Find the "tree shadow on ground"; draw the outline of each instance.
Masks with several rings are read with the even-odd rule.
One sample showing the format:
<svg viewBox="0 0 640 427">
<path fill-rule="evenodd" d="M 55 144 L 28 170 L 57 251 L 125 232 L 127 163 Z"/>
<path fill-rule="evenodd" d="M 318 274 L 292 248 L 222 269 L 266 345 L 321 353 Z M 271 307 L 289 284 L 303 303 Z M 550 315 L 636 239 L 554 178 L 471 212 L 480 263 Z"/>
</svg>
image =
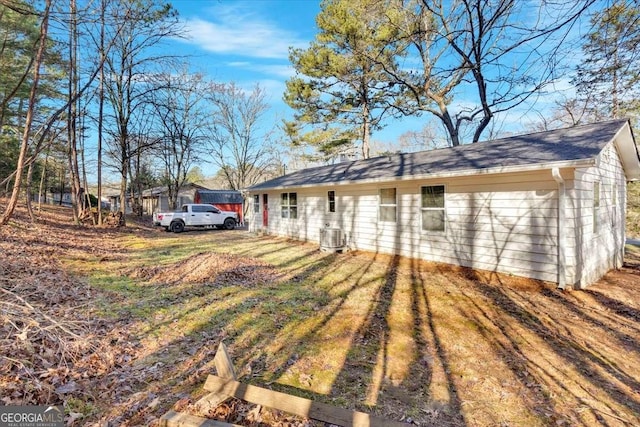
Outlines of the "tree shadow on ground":
<svg viewBox="0 0 640 427">
<path fill-rule="evenodd" d="M 640 404 L 637 392 L 640 387 L 640 355 L 637 324 L 638 307 L 596 287 L 585 292 L 559 293 L 550 285 L 402 258 L 368 253 L 324 254 L 312 245 L 257 237 L 243 238 L 236 248 L 220 252 L 250 262 L 257 259 L 281 271 L 276 278 L 239 285 L 225 269 L 215 273 L 231 280 L 181 283 L 188 276 L 178 272 L 175 284 L 135 284 L 154 290 L 150 295 L 128 294 L 139 299 L 119 308 L 124 312 L 133 312 L 137 303 L 148 307 L 135 321 L 146 323 L 138 338 L 145 343 L 160 339 L 156 347 L 149 345 L 136 361 L 138 379 L 134 391 L 165 395 L 159 408 L 166 411 L 172 397 L 200 395 L 200 385 L 213 369 L 211 358 L 219 341 L 225 340 L 242 381 L 397 420 L 411 420 L 424 425 L 611 425 L 640 422 Z M 117 404 L 126 405 L 132 395 L 124 393 Z M 264 269 L 256 268 L 257 275 L 267 276 Z M 640 290 L 625 290 L 636 298 Z M 158 363 L 163 363 L 162 374 L 158 375 Z"/>
<path fill-rule="evenodd" d="M 591 295 L 598 294 L 596 284 L 588 291 L 560 292 L 554 285 L 541 283 L 535 291 L 518 289 L 509 279 L 490 283 L 469 269 L 468 275 L 475 279 L 471 282 L 474 293 L 468 295 L 469 301 L 478 301 L 478 294 L 484 297 L 497 312 L 484 315 L 500 333 L 491 332 L 486 338 L 493 340 L 502 357 L 526 388 L 535 392 L 536 411 L 555 422 L 573 425 L 593 425 L 594 421 L 601 425 L 634 424 L 640 413 L 640 400 L 636 392 L 640 387 L 640 379 L 634 367 L 640 359 L 640 347 L 637 343 L 638 331 L 634 326 L 635 318 L 627 313 L 637 313 L 635 309 L 618 300 L 608 298 L 605 306 L 599 306 L 606 300 L 601 296 L 594 299 L 595 304 L 587 304 L 585 299 L 572 297 L 581 294 Z M 615 307 L 618 312 L 612 315 L 606 305 Z"/>
</svg>

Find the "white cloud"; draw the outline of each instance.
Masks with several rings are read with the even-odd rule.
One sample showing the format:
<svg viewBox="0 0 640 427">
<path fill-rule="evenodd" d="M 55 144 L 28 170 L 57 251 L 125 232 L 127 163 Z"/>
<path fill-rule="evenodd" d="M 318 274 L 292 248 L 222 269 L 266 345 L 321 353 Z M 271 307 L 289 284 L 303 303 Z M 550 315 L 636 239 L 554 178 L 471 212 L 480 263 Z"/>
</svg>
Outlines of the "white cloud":
<svg viewBox="0 0 640 427">
<path fill-rule="evenodd" d="M 281 64 L 272 64 L 256 63 L 245 61 L 231 61 L 224 64 L 228 67 L 231 67 L 260 72 L 262 74 L 270 75 L 275 77 L 279 77 L 287 79 L 291 77 L 295 74 L 295 70 L 291 65 Z"/>
<path fill-rule="evenodd" d="M 215 21 L 209 21 L 199 18 L 187 19 L 184 23 L 189 37 L 184 41 L 198 46 L 204 50 L 212 53 L 228 55 L 230 54 L 242 57 L 261 58 L 288 59 L 289 46 L 303 46 L 307 44 L 291 32 L 278 27 L 270 22 L 258 19 L 250 14 L 242 16 L 238 13 L 223 13 L 217 15 Z"/>
<path fill-rule="evenodd" d="M 576 89 L 575 85 L 571 83 L 571 77 L 563 77 L 558 79 L 557 79 L 552 83 L 551 87 L 551 91 L 556 94 L 561 94 L 568 97 L 572 97 L 576 95 Z"/>
<path fill-rule="evenodd" d="M 245 68 L 250 67 L 252 63 L 247 61 L 233 61 L 231 62 L 227 62 L 226 65 L 230 67 Z"/>
<path fill-rule="evenodd" d="M 267 94 L 268 102 L 273 103 L 282 103 L 282 95 L 285 90 L 285 85 L 283 81 L 270 79 L 263 79 L 258 82 L 259 86 L 264 89 Z"/>
<path fill-rule="evenodd" d="M 287 79 L 293 76 L 295 72 L 294 68 L 290 65 L 257 65 L 256 69 L 266 74 Z"/>
</svg>

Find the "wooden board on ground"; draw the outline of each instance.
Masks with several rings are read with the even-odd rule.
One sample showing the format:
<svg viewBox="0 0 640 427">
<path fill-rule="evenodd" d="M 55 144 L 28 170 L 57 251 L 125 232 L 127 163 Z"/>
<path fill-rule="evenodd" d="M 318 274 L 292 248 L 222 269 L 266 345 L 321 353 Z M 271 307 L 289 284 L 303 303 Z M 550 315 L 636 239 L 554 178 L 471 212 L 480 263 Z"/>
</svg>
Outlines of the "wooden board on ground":
<svg viewBox="0 0 640 427">
<path fill-rule="evenodd" d="M 336 407 L 307 399 L 251 385 L 243 384 L 237 381 L 236 374 L 225 345 L 221 342 L 214 358 L 214 362 L 218 376 L 210 375 L 204 385 L 204 389 L 210 392 L 194 404 L 202 409 L 215 407 L 227 399 L 233 397 L 244 400 L 248 402 L 283 411 L 296 415 L 342 426 L 367 427 L 407 427 L 409 424 L 373 417 L 368 414 Z M 231 427 L 235 425 L 200 417 L 170 411 L 160 418 L 160 426 L 165 427 Z"/>
<path fill-rule="evenodd" d="M 237 380 L 236 373 L 228 353 L 226 346 L 223 342 L 220 342 L 218 349 L 214 357 L 214 364 L 219 377 L 231 380 Z M 231 397 L 228 395 L 222 394 L 215 392 L 211 392 L 203 397 L 195 404 L 199 409 L 204 410 L 208 408 L 214 408 Z"/>
<path fill-rule="evenodd" d="M 250 403 L 257 404 L 291 413 L 292 414 L 327 422 L 342 426 L 369 427 L 407 427 L 409 424 L 373 417 L 368 414 L 336 407 L 307 399 L 251 385 L 244 384 L 236 381 L 210 375 L 204 385 L 204 389 L 222 395 L 226 395 L 244 400 Z"/>
<path fill-rule="evenodd" d="M 160 426 L 163 427 L 241 427 L 236 425 L 214 420 L 181 413 L 170 411 L 160 418 Z"/>
<path fill-rule="evenodd" d="M 219 343 L 218 349 L 214 357 L 214 362 L 218 376 L 222 378 L 237 380 L 236 373 L 227 351 L 226 345 L 222 342 Z"/>
</svg>

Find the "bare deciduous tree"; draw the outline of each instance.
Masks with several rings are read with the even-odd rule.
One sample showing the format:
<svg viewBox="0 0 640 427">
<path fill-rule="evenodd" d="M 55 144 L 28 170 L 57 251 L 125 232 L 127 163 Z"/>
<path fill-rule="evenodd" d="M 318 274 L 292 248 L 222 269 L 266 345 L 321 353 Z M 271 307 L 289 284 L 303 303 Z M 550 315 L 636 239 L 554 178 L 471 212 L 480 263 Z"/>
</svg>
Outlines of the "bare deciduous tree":
<svg viewBox="0 0 640 427">
<path fill-rule="evenodd" d="M 272 127 L 264 129 L 262 119 L 268 108 L 265 98 L 265 91 L 257 85 L 249 93 L 232 83 L 224 85 L 215 84 L 211 85 L 208 99 L 213 107 L 211 118 L 210 136 L 211 140 L 210 145 L 213 164 L 218 166 L 226 178 L 231 189 L 241 190 L 258 182 L 271 165 L 271 153 L 269 144 Z"/>
<path fill-rule="evenodd" d="M 192 167 L 200 158 L 204 141 L 208 115 L 204 108 L 204 98 L 206 94 L 206 86 L 202 75 L 196 74 L 191 75 L 186 71 L 176 75 L 166 73 L 158 77 L 157 82 L 160 88 L 153 92 L 153 106 L 156 115 L 159 143 L 157 147 L 163 166 L 165 183 L 168 188 L 169 204 L 171 209 L 177 208 L 177 199 L 180 188 L 186 183 L 188 174 Z"/>
<path fill-rule="evenodd" d="M 134 128 L 136 114 L 142 114 L 142 108 L 149 99 L 149 91 L 156 89 L 151 77 L 159 63 L 171 59 L 166 55 L 149 55 L 149 49 L 156 46 L 168 37 L 180 35 L 180 28 L 175 11 L 169 4 L 160 5 L 151 0 L 137 0 L 133 2 L 119 0 L 123 7 L 110 9 L 112 14 L 111 19 L 123 23 L 123 30 L 114 37 L 115 46 L 106 56 L 107 77 L 104 82 L 107 101 L 113 125 L 104 130 L 111 136 L 109 142 L 109 153 L 120 176 L 120 210 L 124 216 L 126 212 L 126 193 L 131 157 L 136 151 L 133 141 L 152 141 Z"/>
<path fill-rule="evenodd" d="M 562 43 L 578 20 L 595 1 L 583 0 L 572 2 L 541 2 L 535 8 L 531 3 L 512 0 L 487 1 L 483 0 L 398 0 L 404 4 L 404 14 L 393 17 L 405 38 L 411 41 L 410 51 L 418 54 L 406 56 L 419 61 L 419 68 L 400 63 L 387 70 L 415 101 L 419 110 L 432 114 L 440 120 L 444 126 L 451 145 L 459 145 L 466 140 L 477 143 L 497 114 L 511 110 L 528 101 L 555 80 Z"/>
</svg>

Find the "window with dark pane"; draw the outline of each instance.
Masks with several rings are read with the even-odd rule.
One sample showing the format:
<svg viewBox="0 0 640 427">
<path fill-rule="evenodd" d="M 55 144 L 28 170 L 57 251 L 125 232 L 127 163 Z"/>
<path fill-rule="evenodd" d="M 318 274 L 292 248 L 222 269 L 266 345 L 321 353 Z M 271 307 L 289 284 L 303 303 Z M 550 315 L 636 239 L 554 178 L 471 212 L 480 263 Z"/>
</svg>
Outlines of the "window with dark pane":
<svg viewBox="0 0 640 427">
<path fill-rule="evenodd" d="M 336 204 L 335 191 L 328 191 L 327 196 L 327 206 L 328 212 L 333 213 L 337 212 L 336 211 Z"/>
<path fill-rule="evenodd" d="M 445 188 L 442 184 L 435 186 L 425 186 L 421 187 L 421 215 L 422 229 L 425 231 L 445 231 Z"/>
<path fill-rule="evenodd" d="M 396 222 L 397 218 L 397 199 L 396 188 L 384 188 L 379 190 L 379 221 L 384 222 Z"/>
</svg>

